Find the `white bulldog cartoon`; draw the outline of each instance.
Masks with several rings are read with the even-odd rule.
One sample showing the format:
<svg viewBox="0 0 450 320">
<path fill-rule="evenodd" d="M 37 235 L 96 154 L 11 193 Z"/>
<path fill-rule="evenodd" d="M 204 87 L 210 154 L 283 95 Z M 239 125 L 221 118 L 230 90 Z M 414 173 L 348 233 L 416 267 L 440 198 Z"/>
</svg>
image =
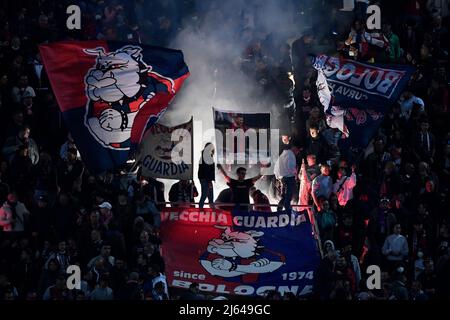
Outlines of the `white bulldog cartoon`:
<svg viewBox="0 0 450 320">
<path fill-rule="evenodd" d="M 272 272 L 280 268 L 285 262 L 284 256 L 266 249 L 258 244 L 259 238 L 265 233 L 258 231 L 251 230 L 246 232 L 232 231 L 229 227 L 215 226 L 224 230 L 220 238 L 210 240 L 207 247 L 207 253 L 200 258 L 200 262 L 204 269 L 212 275 L 228 278 L 250 274 L 260 274 Z M 269 252 L 270 259 L 261 255 L 267 256 Z"/>
<path fill-rule="evenodd" d="M 85 118 L 85 124 L 89 129 L 94 138 L 104 146 L 112 149 L 125 150 L 129 149 L 129 140 L 135 118 L 141 108 L 151 99 L 155 96 L 156 84 L 162 84 L 166 86 L 168 91 L 173 91 L 173 80 L 163 76 L 153 71 L 151 66 L 146 64 L 142 59 L 142 48 L 138 46 L 127 45 L 115 51 L 106 53 L 103 47 L 92 49 L 84 49 L 85 53 L 97 56 L 95 66 L 91 68 L 85 77 L 85 86 L 88 99 Z"/>
</svg>

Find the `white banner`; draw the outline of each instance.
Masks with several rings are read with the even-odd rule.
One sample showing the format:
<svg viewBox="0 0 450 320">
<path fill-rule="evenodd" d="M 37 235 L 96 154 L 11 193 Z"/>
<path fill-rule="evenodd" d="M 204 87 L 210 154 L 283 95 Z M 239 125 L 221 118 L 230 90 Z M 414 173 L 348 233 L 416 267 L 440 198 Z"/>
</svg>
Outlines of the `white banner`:
<svg viewBox="0 0 450 320">
<path fill-rule="evenodd" d="M 188 122 L 174 127 L 168 127 L 157 123 L 150 128 L 147 133 L 142 142 L 139 157 L 142 168 L 142 176 L 147 177 L 181 180 L 191 180 L 193 177 L 193 143 L 192 139 L 193 135 L 193 122 L 192 119 Z"/>
</svg>

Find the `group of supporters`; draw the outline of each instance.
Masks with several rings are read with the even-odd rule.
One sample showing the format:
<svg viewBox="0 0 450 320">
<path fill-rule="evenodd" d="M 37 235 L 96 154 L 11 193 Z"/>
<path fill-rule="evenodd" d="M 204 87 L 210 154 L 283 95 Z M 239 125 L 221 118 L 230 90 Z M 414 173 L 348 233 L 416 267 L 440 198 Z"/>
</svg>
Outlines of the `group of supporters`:
<svg viewBox="0 0 450 320">
<path fill-rule="evenodd" d="M 195 282 L 185 293 L 172 292 L 166 282 L 164 257 L 160 254 L 160 213 L 167 202 L 180 206 L 197 202 L 222 209 L 269 211 L 296 209 L 298 203 L 313 205 L 324 258 L 315 272 L 313 293 L 307 298 L 357 300 L 424 300 L 450 297 L 450 136 L 448 100 L 448 54 L 449 0 L 378 1 L 384 16 L 381 30 L 366 30 L 366 9 L 372 0 L 354 0 L 354 11 L 342 11 L 336 1 L 306 1 L 302 10 L 323 13 L 310 29 L 297 32 L 295 41 L 274 41 L 275 30 L 257 29 L 264 18 L 256 15 L 258 3 L 251 2 L 245 12 L 234 13 L 242 21 L 231 28 L 229 12 L 222 12 L 217 1 L 122 1 L 79 0 L 84 28 L 68 32 L 65 11 L 70 1 L 5 1 L 0 3 L 0 230 L 0 300 L 81 300 L 206 299 Z M 74 39 L 100 39 L 130 41 L 167 46 L 187 23 L 198 29 L 206 21 L 215 21 L 217 26 L 230 27 L 231 39 L 246 46 L 229 66 L 249 78 L 255 103 L 272 112 L 273 125 L 282 128 L 280 156 L 275 165 L 274 175 L 248 176 L 245 165 L 234 170 L 212 163 L 201 163 L 198 171 L 199 193 L 193 181 L 179 181 L 167 191 L 163 182 L 138 174 L 130 180 L 120 169 L 95 176 L 87 170 L 72 138 L 65 127 L 38 50 L 38 45 L 50 41 Z M 368 63 L 407 64 L 416 67 L 416 72 L 399 101 L 390 106 L 383 122 L 368 148 L 358 159 L 348 159 L 338 145 L 341 132 L 328 126 L 316 92 L 316 73 L 308 57 L 312 53 L 325 53 Z M 365 269 L 370 265 L 379 265 L 382 271 L 382 290 L 367 290 Z M 68 265 L 80 265 L 82 273 L 81 290 L 68 290 L 66 282 Z M 295 296 L 269 292 L 267 299 L 300 299 Z M 230 187 L 218 193 L 216 182 L 223 179 Z M 206 145 L 201 157 L 212 154 L 214 145 Z M 212 65 L 211 70 L 224 67 Z M 297 1 L 286 1 L 295 6 Z"/>
</svg>

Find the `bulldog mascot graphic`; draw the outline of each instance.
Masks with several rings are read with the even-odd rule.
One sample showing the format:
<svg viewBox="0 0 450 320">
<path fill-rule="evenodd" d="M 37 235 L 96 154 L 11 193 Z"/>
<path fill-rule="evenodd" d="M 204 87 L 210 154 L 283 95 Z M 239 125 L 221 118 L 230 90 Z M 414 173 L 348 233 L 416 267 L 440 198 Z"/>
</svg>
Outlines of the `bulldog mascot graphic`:
<svg viewBox="0 0 450 320">
<path fill-rule="evenodd" d="M 244 232 L 236 231 L 232 231 L 230 227 L 216 226 L 217 228 L 224 229 L 220 238 L 210 240 L 207 246 L 207 252 L 200 258 L 200 262 L 204 269 L 212 275 L 226 278 L 231 282 L 233 277 L 241 277 L 242 282 L 254 282 L 259 274 L 269 273 L 278 269 L 285 264 L 285 257 L 278 253 L 269 250 L 258 244 L 259 239 L 265 233 L 252 230 Z"/>
<path fill-rule="evenodd" d="M 94 49 L 84 49 L 85 54 L 96 55 L 95 66 L 89 70 L 85 77 L 85 86 L 88 99 L 85 117 L 85 124 L 95 139 L 105 147 L 117 150 L 128 150 L 130 146 L 130 136 L 135 118 L 141 108 L 155 96 L 156 86 L 165 86 L 164 91 L 174 93 L 174 81 L 153 71 L 151 66 L 146 64 L 142 59 L 142 48 L 138 46 L 127 45 L 115 51 L 107 53 L 101 46 Z M 156 121 L 160 114 L 150 117 L 149 121 Z"/>
</svg>

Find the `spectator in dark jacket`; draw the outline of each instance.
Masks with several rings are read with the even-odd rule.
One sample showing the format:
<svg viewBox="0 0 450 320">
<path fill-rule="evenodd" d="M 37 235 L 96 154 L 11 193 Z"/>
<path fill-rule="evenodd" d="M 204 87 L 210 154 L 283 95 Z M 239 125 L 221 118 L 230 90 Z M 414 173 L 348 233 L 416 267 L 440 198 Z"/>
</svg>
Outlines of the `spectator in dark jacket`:
<svg viewBox="0 0 450 320">
<path fill-rule="evenodd" d="M 315 155 L 318 163 L 323 164 L 328 158 L 328 151 L 329 147 L 325 139 L 320 134 L 320 129 L 314 125 L 309 128 L 309 135 L 306 141 L 306 154 L 311 154 Z"/>
<path fill-rule="evenodd" d="M 181 180 L 172 186 L 169 192 L 169 200 L 173 206 L 179 206 L 184 204 L 184 206 L 194 206 L 190 204 L 195 202 L 194 198 L 198 196 L 198 192 L 196 187 L 194 183 L 187 180 Z"/>
<path fill-rule="evenodd" d="M 15 153 L 19 148 L 21 146 L 27 146 L 28 150 L 27 156 L 29 157 L 33 166 L 39 162 L 39 150 L 37 145 L 35 141 L 29 137 L 30 135 L 30 127 L 26 126 L 22 126 L 17 135 L 8 138 L 4 143 L 2 151 L 5 156 L 11 161 Z"/>
<path fill-rule="evenodd" d="M 213 182 L 215 179 L 215 174 L 214 151 L 214 147 L 211 143 L 207 143 L 204 148 L 202 152 L 201 158 L 201 162 L 199 163 L 198 178 L 200 180 L 201 188 L 201 195 L 199 203 L 199 208 L 203 208 L 206 199 L 207 197 L 211 208 L 214 208 Z"/>
<path fill-rule="evenodd" d="M 337 255 L 335 250 L 329 251 L 321 262 L 315 274 L 314 281 L 314 295 L 321 300 L 326 300 L 330 299 L 330 295 L 334 287 L 334 283 L 336 279 L 335 266 Z"/>
<path fill-rule="evenodd" d="M 199 288 L 199 284 L 194 282 L 189 286 L 189 290 L 184 294 L 181 296 L 179 300 L 205 300 L 205 298 L 202 294 L 198 293 L 200 292 Z"/>
<path fill-rule="evenodd" d="M 306 30 L 301 38 L 294 41 L 292 45 L 292 57 L 294 69 L 295 79 L 296 83 L 301 86 L 307 76 L 308 71 L 311 69 L 311 65 L 309 56 L 312 52 L 313 47 L 312 47 L 314 39 L 314 33 L 310 30 Z"/>
<path fill-rule="evenodd" d="M 250 193 L 249 191 L 250 196 L 253 200 L 254 205 L 253 207 L 255 211 L 266 212 L 272 212 L 269 199 L 268 198 L 262 191 L 253 186 L 253 187 L 250 188 Z"/>
<path fill-rule="evenodd" d="M 60 188 L 62 192 L 72 192 L 77 184 L 80 180 L 84 170 L 83 165 L 81 161 L 77 159 L 77 149 L 73 148 L 69 148 L 68 151 L 67 158 L 63 160 L 59 163 L 57 171 L 58 175 L 58 183 Z"/>
<path fill-rule="evenodd" d="M 436 140 L 434 135 L 429 131 L 430 126 L 427 119 L 423 119 L 420 124 L 420 131 L 415 134 L 412 142 L 414 147 L 414 154 L 419 161 L 423 161 L 429 163 L 433 163 L 436 150 Z"/>
<path fill-rule="evenodd" d="M 141 190 L 145 195 L 148 199 L 152 200 L 155 203 L 158 210 L 163 210 L 161 209 L 165 207 L 165 188 L 164 183 L 161 182 L 153 178 L 149 177 L 150 178 L 141 178 L 140 182 L 141 184 Z"/>
<path fill-rule="evenodd" d="M 57 276 L 59 275 L 60 269 L 60 265 L 57 259 L 53 258 L 49 260 L 47 264 L 48 268 L 45 268 L 41 274 L 38 284 L 38 295 L 41 299 L 46 289 L 51 286 L 55 284 Z"/>
<path fill-rule="evenodd" d="M 122 289 L 119 294 L 119 299 L 122 300 L 142 300 L 143 298 L 143 292 L 141 284 L 139 282 L 139 274 L 136 272 L 131 272 L 125 285 Z"/>
</svg>

